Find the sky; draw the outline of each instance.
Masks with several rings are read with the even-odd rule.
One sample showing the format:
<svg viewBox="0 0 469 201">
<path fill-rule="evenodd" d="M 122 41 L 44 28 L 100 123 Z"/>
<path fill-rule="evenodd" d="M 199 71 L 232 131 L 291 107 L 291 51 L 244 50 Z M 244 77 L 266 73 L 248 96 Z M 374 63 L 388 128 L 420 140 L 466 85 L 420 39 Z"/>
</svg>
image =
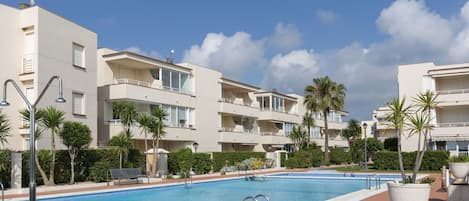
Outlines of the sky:
<svg viewBox="0 0 469 201">
<path fill-rule="evenodd" d="M 274 88 L 283 93 L 294 93 L 303 95 L 305 86 L 312 83 L 312 79 L 328 75 L 336 82 L 344 84 L 347 88 L 346 104 L 344 109 L 350 113 L 349 118 L 364 120 L 370 119 L 372 110 L 383 105 L 397 95 L 397 65 L 425 62 L 433 62 L 438 65 L 465 62 L 469 62 L 469 3 L 462 0 L 407 1 L 371 0 L 350 1 L 342 0 L 297 0 L 293 1 L 275 0 L 242 0 L 230 1 L 208 0 L 191 1 L 173 0 L 160 1 L 142 0 L 138 1 L 88 0 L 71 1 L 67 0 L 36 0 L 38 5 L 79 24 L 97 33 L 99 46 L 120 50 L 126 50 L 158 58 L 166 58 L 173 48 L 175 62 L 190 62 L 221 71 L 225 77 L 237 80 L 269 90 Z M 16 7 L 20 1 L 16 0 L 0 0 L 0 3 Z"/>
</svg>

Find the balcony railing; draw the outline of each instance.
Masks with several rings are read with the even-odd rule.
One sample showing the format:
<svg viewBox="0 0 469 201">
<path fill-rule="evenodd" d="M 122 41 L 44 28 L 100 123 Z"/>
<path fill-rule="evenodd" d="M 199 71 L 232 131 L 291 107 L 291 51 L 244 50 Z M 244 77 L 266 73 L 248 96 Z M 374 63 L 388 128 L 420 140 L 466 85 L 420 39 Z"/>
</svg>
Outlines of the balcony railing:
<svg viewBox="0 0 469 201">
<path fill-rule="evenodd" d="M 194 129 L 194 125 L 192 124 L 181 123 L 179 124 L 165 124 L 166 127 L 173 128 L 179 128 Z M 108 120 L 108 124 L 111 125 L 115 126 L 117 125 L 121 125 L 121 120 L 119 119 L 110 119 L 112 120 Z M 137 122 L 135 122 L 134 121 L 133 126 L 139 126 L 141 125 Z"/>
<path fill-rule="evenodd" d="M 469 127 L 469 122 L 452 122 L 448 123 L 437 123 L 437 126 L 440 127 Z"/>
<path fill-rule="evenodd" d="M 436 93 L 440 95 L 455 94 L 469 93 L 469 89 L 452 89 L 450 90 L 437 90 Z"/>
<path fill-rule="evenodd" d="M 282 136 L 286 137 L 286 135 L 282 132 L 261 132 L 261 135 L 264 136 Z"/>
<path fill-rule="evenodd" d="M 458 151 L 458 156 L 469 156 L 469 155 L 468 151 Z"/>
<path fill-rule="evenodd" d="M 234 99 L 226 98 L 223 97 L 219 99 L 219 102 L 229 103 L 232 104 L 244 106 L 248 107 L 259 108 L 254 105 L 256 104 L 248 103 L 237 103 Z"/>
<path fill-rule="evenodd" d="M 149 82 L 142 81 L 124 78 L 120 79 L 116 79 L 114 83 L 115 84 L 127 84 L 145 87 L 163 90 L 169 91 L 186 94 L 191 95 L 195 94 L 191 91 L 186 89 L 180 88 L 173 88 L 164 86 L 157 84 L 156 85 Z"/>
<path fill-rule="evenodd" d="M 225 132 L 242 133 L 248 133 L 255 134 L 258 133 L 254 130 L 256 129 L 246 129 L 248 128 L 239 129 L 227 127 L 223 127 L 218 130 L 221 132 Z"/>
<path fill-rule="evenodd" d="M 33 72 L 33 54 L 25 54 L 23 55 L 22 64 L 22 73 L 29 73 Z"/>
</svg>

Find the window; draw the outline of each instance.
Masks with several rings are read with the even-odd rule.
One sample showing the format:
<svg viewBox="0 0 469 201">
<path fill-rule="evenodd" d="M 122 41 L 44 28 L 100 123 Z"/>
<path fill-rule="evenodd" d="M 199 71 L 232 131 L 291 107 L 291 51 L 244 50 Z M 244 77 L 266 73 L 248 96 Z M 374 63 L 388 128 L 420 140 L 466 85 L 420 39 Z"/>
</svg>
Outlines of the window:
<svg viewBox="0 0 469 201">
<path fill-rule="evenodd" d="M 83 93 L 73 92 L 72 94 L 73 114 L 78 115 L 85 115 L 85 102 L 84 95 Z"/>
<path fill-rule="evenodd" d="M 85 63 L 84 46 L 74 43 L 73 44 L 73 66 L 84 68 L 85 67 Z"/>
<path fill-rule="evenodd" d="M 161 77 L 163 85 L 163 88 L 166 89 L 173 91 L 180 92 L 189 92 L 191 91 L 191 87 L 190 83 L 189 74 L 176 71 L 174 71 L 167 69 L 162 69 L 162 73 Z"/>
</svg>

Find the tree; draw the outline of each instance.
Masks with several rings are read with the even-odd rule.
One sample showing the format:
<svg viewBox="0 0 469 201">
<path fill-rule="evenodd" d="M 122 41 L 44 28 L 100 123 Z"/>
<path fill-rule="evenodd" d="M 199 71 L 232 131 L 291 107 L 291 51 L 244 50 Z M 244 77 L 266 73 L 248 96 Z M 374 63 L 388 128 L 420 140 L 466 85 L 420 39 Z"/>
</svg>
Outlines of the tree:
<svg viewBox="0 0 469 201">
<path fill-rule="evenodd" d="M 398 141 L 397 145 L 398 153 L 399 167 L 401 172 L 401 176 L 403 181 L 405 180 L 405 172 L 403 164 L 402 153 L 401 141 L 402 135 L 402 131 L 404 127 L 405 121 L 409 113 L 410 107 L 405 105 L 405 96 L 402 100 L 395 98 L 391 101 L 393 102 L 387 104 L 387 106 L 390 110 L 392 112 L 390 112 L 385 116 L 386 124 L 391 128 L 395 129 L 397 135 Z"/>
<path fill-rule="evenodd" d="M 159 147 L 159 142 L 163 135 L 165 134 L 164 129 L 164 119 L 165 121 L 168 115 L 165 110 L 160 107 L 161 106 L 157 106 L 151 111 L 151 115 L 155 118 L 150 124 L 150 130 L 152 134 L 152 142 L 154 153 L 154 157 L 152 173 L 152 174 L 155 178 L 157 173 L 156 171 L 157 167 L 158 156 L 157 152 Z"/>
<path fill-rule="evenodd" d="M 313 85 L 307 85 L 305 88 L 305 97 L 304 104 L 309 111 L 317 112 L 321 113 L 324 119 L 324 132 L 325 136 L 324 151 L 324 164 L 329 164 L 329 154 L 328 147 L 329 143 L 328 132 L 328 120 L 327 118 L 329 113 L 334 110 L 342 110 L 345 102 L 345 93 L 346 89 L 344 85 L 337 83 L 333 81 L 327 76 L 313 79 Z"/>
<path fill-rule="evenodd" d="M 116 136 L 112 137 L 109 142 L 109 146 L 114 146 L 114 147 L 117 152 L 119 156 L 119 168 L 122 169 L 123 163 L 123 158 L 124 154 L 128 154 L 130 148 L 132 148 L 132 139 L 124 132 L 122 132 Z"/>
<path fill-rule="evenodd" d="M 10 135 L 9 133 L 11 129 L 9 122 L 6 116 L 0 111 L 0 144 L 3 145 L 7 143 L 8 143 L 7 139 Z"/>
<path fill-rule="evenodd" d="M 300 150 L 301 146 L 305 143 L 306 143 L 307 138 L 306 133 L 304 130 L 302 130 L 301 126 L 294 126 L 291 133 L 290 133 L 289 137 L 293 142 L 296 149 L 296 150 Z"/>
<path fill-rule="evenodd" d="M 352 158 L 354 162 L 363 161 L 364 157 L 365 143 L 365 139 L 358 139 L 354 141 L 353 141 L 350 148 L 351 152 Z M 367 145 L 367 157 L 366 161 L 369 161 L 369 159 L 374 157 L 375 153 L 384 149 L 384 145 L 380 140 L 373 138 L 368 138 L 366 139 Z"/>
<path fill-rule="evenodd" d="M 346 138 L 349 144 L 349 147 L 351 147 L 351 145 L 356 138 L 361 136 L 361 127 L 359 121 L 355 119 L 350 119 L 348 123 L 347 128 L 343 130 L 342 135 L 342 136 Z"/>
<path fill-rule="evenodd" d="M 309 146 L 311 134 L 311 127 L 314 127 L 315 125 L 315 121 L 312 115 L 312 112 L 308 111 L 303 117 L 303 124 L 307 129 L 307 140 L 308 146 Z"/>
<path fill-rule="evenodd" d="M 43 117 L 43 110 L 35 110 L 35 126 L 36 124 L 35 132 L 35 141 L 34 143 L 41 138 L 43 130 L 37 125 L 36 122 L 41 121 Z M 43 181 L 45 185 L 49 185 L 49 179 L 46 174 L 41 165 L 39 161 L 38 154 L 35 154 L 35 158 L 34 158 L 36 166 L 37 167 Z M 30 122 L 30 111 L 25 109 L 23 110 L 21 110 L 20 113 L 22 120 L 25 121 Z M 29 159 L 32 160 L 34 159 Z"/>
<path fill-rule="evenodd" d="M 51 161 L 49 177 L 49 181 L 48 185 L 55 185 L 54 177 L 55 167 L 56 149 L 55 140 L 55 136 L 59 131 L 60 127 L 64 120 L 64 112 L 63 112 L 59 110 L 54 107 L 47 107 L 42 113 L 42 118 L 40 119 L 40 123 L 45 129 L 50 130 L 51 134 L 51 151 L 52 157 Z"/>
<path fill-rule="evenodd" d="M 138 114 L 137 115 L 135 104 L 131 102 L 123 101 L 113 102 L 113 113 L 119 118 L 123 128 L 127 136 L 131 136 L 131 130 L 130 130 L 134 122 L 137 118 Z"/>
<path fill-rule="evenodd" d="M 66 146 L 70 157 L 71 172 L 70 183 L 71 184 L 75 183 L 75 174 L 74 169 L 75 163 L 75 159 L 79 152 L 84 149 L 88 147 L 92 140 L 91 131 L 88 126 L 82 123 L 78 122 L 73 122 L 67 121 L 63 123 L 63 128 L 60 130 L 59 135 L 62 139 L 63 144 Z"/>
<path fill-rule="evenodd" d="M 149 115 L 142 113 L 137 117 L 137 121 L 141 130 L 141 133 L 144 134 L 144 143 L 145 151 L 148 151 L 147 135 L 150 131 L 150 127 L 152 123 L 152 121 L 155 121 L 153 117 Z M 145 164 L 147 164 L 146 157 L 145 158 Z M 148 170 L 146 167 L 146 169 L 148 175 Z"/>
<path fill-rule="evenodd" d="M 431 111 L 439 106 L 436 101 L 437 95 L 432 92 L 428 90 L 426 92 L 420 93 L 413 99 L 414 104 L 417 108 L 418 113 L 414 116 L 409 117 L 411 132 L 411 134 L 418 134 L 418 146 L 413 175 L 412 176 L 412 183 L 415 183 L 417 173 L 420 169 L 424 154 L 427 149 L 428 143 L 428 134 L 432 128 L 430 124 L 431 120 L 432 120 Z M 423 146 L 421 149 L 421 137 L 424 133 Z"/>
</svg>

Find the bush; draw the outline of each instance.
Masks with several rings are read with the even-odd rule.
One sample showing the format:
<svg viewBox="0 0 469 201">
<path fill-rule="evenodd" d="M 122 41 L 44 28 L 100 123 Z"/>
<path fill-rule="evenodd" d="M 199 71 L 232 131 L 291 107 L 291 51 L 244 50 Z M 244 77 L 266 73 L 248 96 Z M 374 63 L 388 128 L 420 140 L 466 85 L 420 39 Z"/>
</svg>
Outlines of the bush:
<svg viewBox="0 0 469 201">
<path fill-rule="evenodd" d="M 11 165 L 11 152 L 8 150 L 0 150 L 0 182 L 2 182 L 5 188 L 9 188 L 10 186 Z"/>
<path fill-rule="evenodd" d="M 323 152 L 322 153 L 321 149 L 313 149 L 312 151 L 311 149 L 312 157 L 312 163 L 313 167 L 318 167 L 322 164 Z"/>
<path fill-rule="evenodd" d="M 241 162 L 246 159 L 253 158 L 265 159 L 265 153 L 263 152 L 214 152 L 213 155 L 213 160 L 214 164 L 213 169 L 217 173 L 222 167 L 227 166 L 235 166 L 236 164 Z"/>
<path fill-rule="evenodd" d="M 110 168 L 111 170 L 111 164 L 107 161 L 97 161 L 90 169 L 90 180 L 96 182 L 102 182 L 107 181 L 108 177 L 108 172 Z"/>
<path fill-rule="evenodd" d="M 397 151 L 397 149 L 398 139 L 395 137 L 391 138 L 388 138 L 384 140 L 384 149 L 390 151 Z"/>
<path fill-rule="evenodd" d="M 280 155 L 281 167 L 285 167 L 285 164 L 287 153 L 283 152 L 280 152 Z"/>
<path fill-rule="evenodd" d="M 347 152 L 343 149 L 345 148 L 334 148 L 330 149 L 330 162 L 334 164 L 339 164 L 350 163 L 351 161 L 351 156 L 350 152 Z"/>
<path fill-rule="evenodd" d="M 365 148 L 364 141 L 363 139 L 358 139 L 353 142 L 351 146 L 351 153 L 352 161 L 356 163 L 366 160 L 364 158 L 364 152 Z M 367 141 L 367 155 L 368 159 L 373 158 L 374 154 L 379 151 L 381 151 L 385 148 L 382 142 L 374 138 L 368 138 Z"/>
<path fill-rule="evenodd" d="M 178 161 L 177 157 L 177 153 L 168 153 L 167 163 L 168 165 L 168 172 L 170 175 L 174 175 L 180 172 L 179 164 Z"/>
<path fill-rule="evenodd" d="M 197 174 L 206 174 L 210 172 L 212 170 L 213 162 L 211 159 L 210 154 L 202 153 L 195 153 L 194 156 L 193 171 Z"/>
<path fill-rule="evenodd" d="M 469 162 L 469 156 L 454 156 L 449 158 L 449 162 L 455 162 L 453 163 L 464 162 Z"/>
<path fill-rule="evenodd" d="M 286 167 L 289 168 L 308 168 L 313 166 L 313 153 L 309 151 L 299 151 L 297 152 L 293 152 L 289 154 L 289 158 L 286 161 Z"/>
<path fill-rule="evenodd" d="M 422 161 L 421 170 L 439 170 L 443 166 L 448 164 L 449 152 L 445 151 L 426 151 Z M 398 153 L 396 152 L 385 151 L 381 151 L 376 153 L 374 157 L 374 165 L 376 169 L 383 170 L 399 170 Z M 415 162 L 416 152 L 403 152 L 402 155 L 404 168 L 408 170 L 413 169 L 414 164 Z"/>
</svg>

